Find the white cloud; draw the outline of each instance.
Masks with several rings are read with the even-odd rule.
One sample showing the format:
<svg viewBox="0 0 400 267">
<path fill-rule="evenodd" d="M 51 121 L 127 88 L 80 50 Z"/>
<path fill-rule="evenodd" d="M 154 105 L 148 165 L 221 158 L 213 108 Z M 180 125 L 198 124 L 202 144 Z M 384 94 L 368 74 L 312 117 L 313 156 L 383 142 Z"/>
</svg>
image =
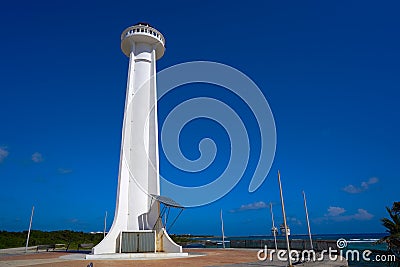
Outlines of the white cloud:
<svg viewBox="0 0 400 267">
<path fill-rule="evenodd" d="M 267 208 L 268 206 L 265 202 L 261 201 L 257 202 L 256 202 L 248 204 L 241 205 L 240 207 L 236 209 L 231 210 L 229 211 L 233 213 L 236 212 L 251 210 L 255 210 Z"/>
<path fill-rule="evenodd" d="M 70 219 L 69 220 L 70 223 L 75 223 L 79 222 L 79 219 L 75 218 L 72 218 Z"/>
<path fill-rule="evenodd" d="M 32 156 L 31 158 L 33 162 L 38 163 L 42 162 L 44 159 L 41 153 L 37 152 L 35 152 Z"/>
<path fill-rule="evenodd" d="M 337 222 L 344 221 L 349 221 L 353 220 L 362 221 L 373 219 L 374 215 L 370 214 L 367 210 L 359 208 L 356 213 L 348 215 L 345 214 L 346 210 L 344 208 L 340 207 L 332 207 L 332 206 L 328 208 L 328 213 L 326 214 L 325 215 L 324 219 L 326 220 L 339 221 Z"/>
<path fill-rule="evenodd" d="M 358 212 L 350 217 L 352 218 L 350 219 L 361 220 L 369 220 L 373 218 L 375 216 L 371 214 L 366 210 L 362 209 L 358 209 Z"/>
<path fill-rule="evenodd" d="M 348 193 L 353 194 L 361 193 L 363 191 L 362 188 L 355 187 L 355 186 L 350 184 L 350 185 L 345 186 L 343 189 L 344 191 Z"/>
<path fill-rule="evenodd" d="M 379 182 L 379 179 L 375 177 L 371 177 L 368 181 L 363 181 L 360 186 L 355 186 L 351 184 L 348 185 L 343 188 L 344 191 L 351 194 L 355 194 L 363 192 L 369 189 L 369 186 L 375 184 Z"/>
<path fill-rule="evenodd" d="M 59 174 L 67 174 L 73 172 L 71 171 L 73 170 L 69 169 L 60 168 L 57 170 Z"/>
<path fill-rule="evenodd" d="M 326 216 L 330 216 L 335 217 L 333 216 L 338 216 L 346 212 L 347 211 L 343 208 L 341 207 L 337 207 L 331 206 L 328 209 L 328 214 L 326 214 Z"/>
<path fill-rule="evenodd" d="M 365 181 L 361 183 L 361 187 L 365 189 L 368 189 L 369 185 L 375 184 L 379 182 L 379 179 L 375 177 L 371 177 L 368 181 Z"/>
<path fill-rule="evenodd" d="M 4 161 L 3 160 L 7 157 L 8 157 L 9 153 L 9 151 L 4 147 L 0 147 L 0 163 Z"/>
<path fill-rule="evenodd" d="M 302 225 L 302 223 L 298 218 L 294 217 L 288 217 L 287 220 L 289 225 Z"/>
</svg>

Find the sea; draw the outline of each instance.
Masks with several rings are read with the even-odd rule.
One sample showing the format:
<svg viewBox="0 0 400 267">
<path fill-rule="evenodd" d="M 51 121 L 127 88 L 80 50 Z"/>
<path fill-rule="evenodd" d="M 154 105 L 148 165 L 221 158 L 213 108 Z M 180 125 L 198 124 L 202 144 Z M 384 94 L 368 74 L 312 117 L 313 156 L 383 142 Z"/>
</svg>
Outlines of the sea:
<svg viewBox="0 0 400 267">
<path fill-rule="evenodd" d="M 397 266 L 393 261 L 394 256 L 391 256 L 385 243 L 378 244 L 377 241 L 386 235 L 385 233 L 368 233 L 366 234 L 320 234 L 312 235 L 312 240 L 335 240 L 344 239 L 346 244 L 341 253 L 348 259 L 349 266 L 356 267 Z M 222 247 L 222 237 L 197 237 L 193 239 L 193 243 L 187 247 L 209 247 L 215 248 Z M 262 240 L 269 239 L 273 240 L 273 236 L 263 235 L 259 235 L 255 236 L 235 236 L 225 237 L 225 247 L 230 247 L 230 240 Z M 308 240 L 310 236 L 306 235 L 291 235 L 290 240 Z M 362 253 L 368 249 L 372 253 L 368 257 L 371 261 L 365 261 L 362 256 Z M 352 257 L 350 253 L 346 255 L 348 250 L 355 251 L 355 250 L 359 251 L 360 258 Z M 277 236 L 277 239 L 284 239 L 284 236 Z M 378 261 L 382 259 L 386 259 L 386 262 Z"/>
</svg>

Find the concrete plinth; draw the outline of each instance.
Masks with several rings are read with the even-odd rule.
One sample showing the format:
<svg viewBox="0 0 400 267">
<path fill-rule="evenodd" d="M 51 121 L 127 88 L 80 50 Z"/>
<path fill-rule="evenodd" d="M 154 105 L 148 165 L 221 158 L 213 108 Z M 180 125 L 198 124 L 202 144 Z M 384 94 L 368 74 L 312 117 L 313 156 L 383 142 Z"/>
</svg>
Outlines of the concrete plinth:
<svg viewBox="0 0 400 267">
<path fill-rule="evenodd" d="M 85 259 L 89 260 L 120 260 L 127 259 L 134 260 L 157 259 L 161 259 L 178 258 L 187 257 L 190 255 L 187 253 L 167 253 L 159 252 L 157 253 L 122 253 L 100 254 L 97 255 L 93 254 L 86 255 Z"/>
</svg>

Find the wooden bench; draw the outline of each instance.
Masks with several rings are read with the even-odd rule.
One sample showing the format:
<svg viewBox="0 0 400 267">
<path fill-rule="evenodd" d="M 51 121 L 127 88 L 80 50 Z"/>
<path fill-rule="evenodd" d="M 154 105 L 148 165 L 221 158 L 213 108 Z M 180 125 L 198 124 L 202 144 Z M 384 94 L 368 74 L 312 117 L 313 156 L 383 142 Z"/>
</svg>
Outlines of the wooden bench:
<svg viewBox="0 0 400 267">
<path fill-rule="evenodd" d="M 54 244 L 50 244 L 48 245 L 38 245 L 36 249 L 37 253 L 40 250 L 46 250 L 48 253 L 49 249 L 52 249 L 53 250 L 53 252 L 56 247 L 56 245 Z"/>
<path fill-rule="evenodd" d="M 68 251 L 69 245 L 71 244 L 65 245 L 67 244 L 55 244 L 55 250 L 63 250 Z"/>
<path fill-rule="evenodd" d="M 78 244 L 78 252 L 80 248 L 85 249 L 91 249 L 95 246 L 94 245 L 93 243 L 89 243 L 85 244 Z"/>
</svg>

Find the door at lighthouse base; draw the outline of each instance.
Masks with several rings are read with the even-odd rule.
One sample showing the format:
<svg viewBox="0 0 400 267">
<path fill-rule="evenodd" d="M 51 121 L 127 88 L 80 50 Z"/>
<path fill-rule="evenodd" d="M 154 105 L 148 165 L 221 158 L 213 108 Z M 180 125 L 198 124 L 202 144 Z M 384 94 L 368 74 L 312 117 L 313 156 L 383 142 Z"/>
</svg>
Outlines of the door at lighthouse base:
<svg viewBox="0 0 400 267">
<path fill-rule="evenodd" d="M 141 230 L 139 231 L 122 231 L 117 239 L 117 249 L 119 253 L 137 253 L 156 252 L 156 231 L 152 230 Z"/>
</svg>

